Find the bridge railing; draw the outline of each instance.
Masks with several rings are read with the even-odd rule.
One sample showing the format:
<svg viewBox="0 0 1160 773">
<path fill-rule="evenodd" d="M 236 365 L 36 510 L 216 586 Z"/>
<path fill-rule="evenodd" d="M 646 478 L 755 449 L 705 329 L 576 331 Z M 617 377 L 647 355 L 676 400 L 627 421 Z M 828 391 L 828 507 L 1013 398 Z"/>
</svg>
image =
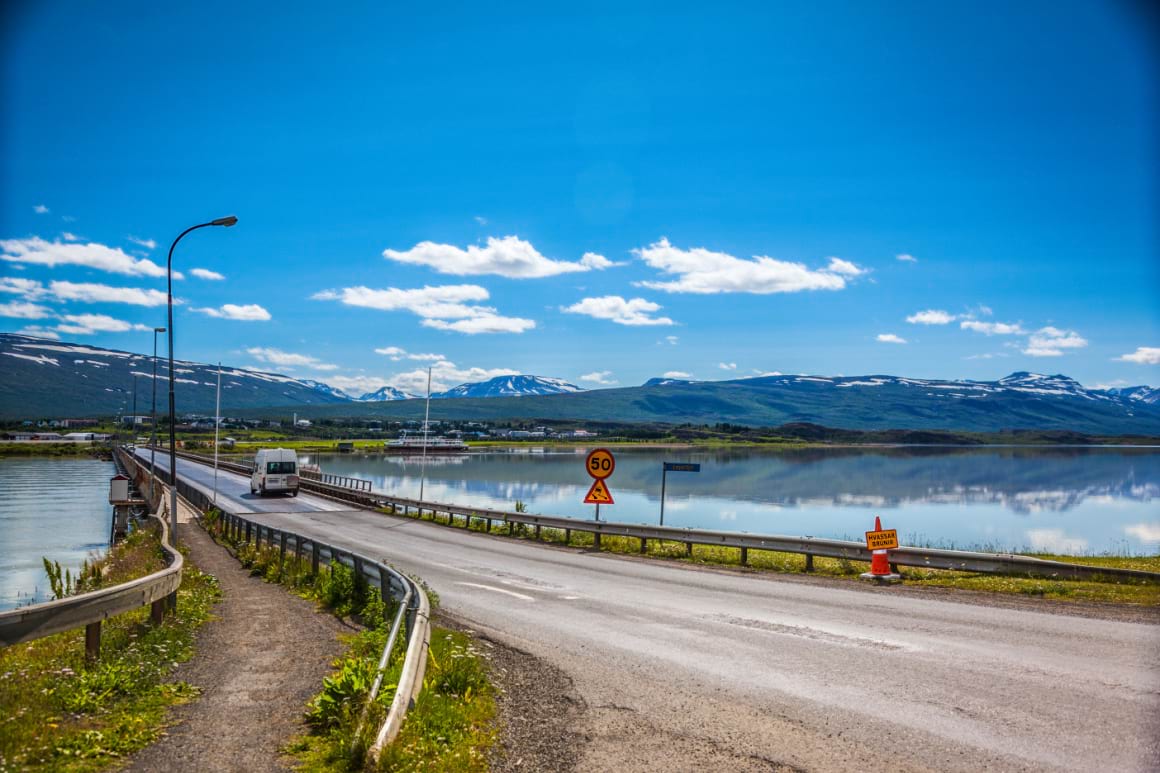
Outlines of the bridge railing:
<svg viewBox="0 0 1160 773">
<path fill-rule="evenodd" d="M 382 561 L 286 530 L 269 527 L 243 514 L 228 511 L 221 500 L 214 504 L 209 493 L 179 478 L 177 482 L 178 493 L 197 509 L 203 511 L 216 507 L 220 512 L 225 535 L 232 540 L 278 549 L 280 564 L 290 555 L 299 560 L 309 557 L 312 573 L 317 574 L 321 565 L 344 564 L 371 587 L 378 588 L 383 599 L 396 599 L 400 609 L 392 624 L 379 666 L 379 672 L 366 705 L 372 703 L 381 684 L 382 674 L 397 637 L 402 633 L 407 644 L 402 668 L 394 697 L 386 718 L 370 751 L 375 755 L 397 736 L 406 713 L 418 698 L 421 690 L 430 638 L 430 607 L 428 597 L 420 585 Z M 244 466 L 219 462 L 219 468 L 241 472 L 248 474 Z M 180 451 L 179 456 L 200 461 L 207 461 L 202 457 Z M 158 474 L 169 479 L 168 470 L 158 470 Z"/>
<path fill-rule="evenodd" d="M 658 526 L 567 518 L 557 516 L 520 513 L 395 497 L 376 492 L 360 492 L 305 479 L 300 485 L 306 490 L 363 506 L 378 508 L 388 506 L 409 515 L 413 509 L 419 514 L 446 515 L 449 525 L 460 517 L 467 528 L 475 518 L 486 521 L 489 532 L 494 522 L 507 523 L 510 531 L 516 523 L 534 527 L 537 538 L 543 528 L 563 530 L 567 542 L 572 532 L 591 533 L 598 548 L 603 534 L 640 539 L 642 553 L 650 540 L 683 542 L 690 554 L 694 545 L 733 547 L 739 550 L 741 564 L 747 564 L 748 550 L 763 550 L 806 555 L 808 568 L 815 556 L 869 562 L 872 556 L 864 543 L 807 536 L 769 535 Z M 1082 579 L 1118 577 L 1160 581 L 1160 573 L 1116 567 L 1103 567 L 1042 559 L 1024 555 L 903 546 L 890 551 L 889 562 L 899 566 L 1053 578 Z M 213 463 L 194 454 L 180 454 L 202 463 Z"/>
<path fill-rule="evenodd" d="M 166 518 L 158 517 L 161 528 L 161 545 L 168 562 L 166 568 L 129 582 L 76 595 L 6 611 L 0 613 L 0 645 L 7 646 L 44 637 L 84 626 L 86 630 L 86 653 L 91 659 L 99 656 L 101 623 L 106 619 L 151 604 L 153 622 L 160 622 L 164 613 L 167 599 L 174 598 L 182 578 L 183 556 L 171 546 Z"/>
</svg>

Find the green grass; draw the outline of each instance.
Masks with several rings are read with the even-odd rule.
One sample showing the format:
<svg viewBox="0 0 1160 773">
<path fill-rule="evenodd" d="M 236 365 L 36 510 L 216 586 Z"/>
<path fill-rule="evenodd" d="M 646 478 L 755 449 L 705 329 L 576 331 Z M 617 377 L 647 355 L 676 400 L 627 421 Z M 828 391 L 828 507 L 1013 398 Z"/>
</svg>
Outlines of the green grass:
<svg viewBox="0 0 1160 773">
<path fill-rule="evenodd" d="M 1078 601 L 1160 606 L 1160 581 L 1108 577 L 1103 580 L 1050 579 L 919 568 L 898 567 L 905 584 L 1020 595 L 1059 601 Z M 743 571 L 789 573 L 804 573 L 808 563 L 804 554 L 749 549 L 745 567 L 740 564 L 740 548 L 694 544 L 691 556 L 685 542 L 649 540 L 643 553 L 639 538 L 604 535 L 601 541 L 601 551 L 698 564 L 737 567 Z M 1160 572 L 1160 556 L 1068 556 L 1035 554 L 1041 558 L 1095 566 L 1123 568 Z M 869 570 L 869 562 L 819 557 L 814 557 L 812 574 L 859 581 L 859 575 Z M 594 534 L 573 530 L 567 544 L 572 547 L 592 549 L 594 545 Z M 564 545 L 564 530 L 543 527 L 539 538 L 542 542 Z M 515 538 L 535 540 L 534 527 L 516 523 L 512 531 Z M 492 521 L 491 533 L 498 536 L 508 536 L 508 525 L 502 521 Z M 472 517 L 469 529 L 475 532 L 487 532 L 485 519 Z M 430 511 L 424 511 L 423 520 L 436 520 Z M 454 519 L 455 528 L 463 528 L 463 517 Z M 387 506 L 382 513 L 403 515 Z M 445 525 L 448 517 L 440 515 L 437 522 Z M 410 517 L 419 517 L 412 511 Z"/>
<path fill-rule="evenodd" d="M 392 600 L 385 600 L 345 566 L 322 567 L 314 574 L 308 560 L 295 558 L 290 552 L 283 558 L 277 548 L 241 542 L 228 542 L 250 572 L 316 601 L 339 616 L 354 616 L 366 629 L 346 638 L 348 650 L 333 663 L 334 671 L 305 710 L 311 732 L 294 740 L 288 747 L 302 770 L 323 773 L 364 770 L 368 764 L 366 752 L 385 720 L 401 671 L 406 644 L 400 635 L 388 661 L 380 693 L 369 707 L 366 702 L 397 606 Z M 487 771 L 487 751 L 496 738 L 494 691 L 487 679 L 486 666 L 464 633 L 433 628 L 422 694 L 405 718 L 399 737 L 380 755 L 379 771 Z M 219 514 L 211 509 L 202 520 L 208 531 L 219 541 L 225 541 Z M 433 604 L 438 602 L 435 594 L 427 592 Z"/>
<path fill-rule="evenodd" d="M 109 448 L 101 444 L 94 445 L 89 442 L 73 443 L 0 442 L 0 457 L 26 457 L 105 456 L 109 455 Z"/>
<path fill-rule="evenodd" d="M 194 631 L 210 617 L 212 606 L 221 595 L 215 578 L 200 571 L 186 558 L 182 584 L 178 592 L 178 616 L 168 616 L 160 627 L 148 623 L 149 607 L 111 618 L 103 623 L 101 659 L 90 663 L 84 658 L 84 628 L 63 633 L 0 650 L 0 770 L 97 771 L 118 763 L 123 757 L 155 741 L 165 726 L 168 708 L 194 698 L 197 690 L 186 683 L 165 681 L 175 665 L 192 657 Z M 157 538 L 142 530 L 117 547 L 108 561 L 103 585 L 114 585 L 154 571 L 163 565 Z"/>
</svg>

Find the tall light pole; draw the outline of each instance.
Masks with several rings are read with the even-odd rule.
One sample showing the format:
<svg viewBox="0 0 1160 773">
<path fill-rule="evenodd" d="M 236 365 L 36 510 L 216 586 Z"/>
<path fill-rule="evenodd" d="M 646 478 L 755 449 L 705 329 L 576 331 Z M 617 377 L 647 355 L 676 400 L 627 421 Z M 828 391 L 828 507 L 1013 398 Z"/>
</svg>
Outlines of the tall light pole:
<svg viewBox="0 0 1160 773">
<path fill-rule="evenodd" d="M 157 334 L 167 332 L 165 327 L 153 327 L 153 364 L 152 407 L 152 434 L 150 446 L 150 507 L 153 507 L 154 490 L 156 481 L 155 472 L 155 452 L 157 436 L 156 419 L 156 403 L 157 355 Z"/>
<path fill-rule="evenodd" d="M 190 227 L 181 233 L 174 241 L 169 250 L 167 262 L 168 355 L 169 364 L 168 391 L 170 460 L 171 485 L 170 490 L 170 507 L 171 539 L 173 546 L 177 545 L 177 497 L 175 415 L 174 337 L 172 303 L 172 261 L 174 249 L 179 241 L 187 234 L 196 229 L 212 226 L 221 226 L 230 227 L 237 223 L 236 216 L 228 216 Z"/>
</svg>

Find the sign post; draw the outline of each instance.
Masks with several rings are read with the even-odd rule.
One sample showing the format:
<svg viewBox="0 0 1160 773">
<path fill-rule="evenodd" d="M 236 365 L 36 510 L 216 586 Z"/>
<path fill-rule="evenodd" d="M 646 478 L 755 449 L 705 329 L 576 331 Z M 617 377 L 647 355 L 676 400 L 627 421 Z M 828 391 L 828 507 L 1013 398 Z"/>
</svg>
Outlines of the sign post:
<svg viewBox="0 0 1160 773">
<path fill-rule="evenodd" d="M 660 508 L 660 520 L 659 525 L 664 526 L 664 513 L 665 497 L 667 481 L 667 472 L 671 471 L 678 472 L 700 472 L 700 463 L 680 463 L 664 462 L 662 465 L 662 484 Z"/>
<path fill-rule="evenodd" d="M 615 469 L 615 460 L 611 452 L 606 449 L 595 449 L 588 454 L 585 461 L 585 469 L 594 481 L 585 498 L 583 503 L 596 505 L 595 518 L 598 522 L 600 518 L 600 504 L 615 504 L 612 496 L 605 483 L 605 479 L 611 476 Z"/>
</svg>

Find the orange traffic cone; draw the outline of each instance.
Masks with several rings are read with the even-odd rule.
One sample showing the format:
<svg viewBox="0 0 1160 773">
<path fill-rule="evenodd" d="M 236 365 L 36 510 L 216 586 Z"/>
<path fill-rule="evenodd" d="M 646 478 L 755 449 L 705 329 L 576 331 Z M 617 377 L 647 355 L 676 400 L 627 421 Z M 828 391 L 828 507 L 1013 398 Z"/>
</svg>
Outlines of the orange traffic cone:
<svg viewBox="0 0 1160 773">
<path fill-rule="evenodd" d="M 871 572 L 860 574 L 861 579 L 868 579 L 883 583 L 901 582 L 901 576 L 891 571 L 888 555 L 889 551 L 885 549 L 872 549 Z M 874 532 L 882 531 L 880 516 L 876 516 Z"/>
</svg>

